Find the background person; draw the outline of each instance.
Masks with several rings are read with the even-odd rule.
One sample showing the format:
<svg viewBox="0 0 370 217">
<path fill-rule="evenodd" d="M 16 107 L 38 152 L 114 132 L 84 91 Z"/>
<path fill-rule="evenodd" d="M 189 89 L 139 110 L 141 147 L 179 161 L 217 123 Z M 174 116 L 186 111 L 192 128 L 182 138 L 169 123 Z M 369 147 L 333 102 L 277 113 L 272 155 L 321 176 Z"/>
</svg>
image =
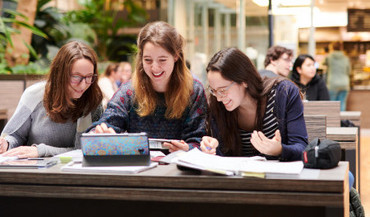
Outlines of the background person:
<svg viewBox="0 0 370 217">
<path fill-rule="evenodd" d="M 313 57 L 309 55 L 305 54 L 300 54 L 296 59 L 293 65 L 293 69 L 291 77 L 291 80 L 297 84 L 303 94 L 305 99 L 310 101 L 321 100 L 330 100 L 329 93 L 325 82 L 316 72 L 315 61 Z"/>
<path fill-rule="evenodd" d="M 259 70 L 260 75 L 263 77 L 265 76 L 270 77 L 275 77 L 279 75 L 285 77 L 289 75 L 292 65 L 293 51 L 284 47 L 280 46 L 273 46 L 268 49 L 264 63 L 265 67 L 265 69 Z"/>
<path fill-rule="evenodd" d="M 205 135 L 205 121 L 207 109 L 207 105 L 206 98 L 202 84 L 193 78 L 190 72 L 185 65 L 184 53 L 183 49 L 184 43 L 184 38 L 178 33 L 174 27 L 164 22 L 150 23 L 143 27 L 139 34 L 137 42 L 138 46 L 136 69 L 132 79 L 128 82 L 122 85 L 119 90 L 113 97 L 103 115 L 101 119 L 93 124 L 89 129 L 98 133 L 117 133 L 126 132 L 131 133 L 146 132 L 150 138 L 178 139 L 182 142 L 175 141 L 168 143 L 163 143 L 168 147 L 170 152 L 175 151 L 180 149 L 187 150 L 198 147 L 202 136 Z"/>
<path fill-rule="evenodd" d="M 298 87 L 290 81 L 280 76 L 273 78 L 266 78 L 262 79 L 250 60 L 244 53 L 235 48 L 227 48 L 220 51 L 213 56 L 207 67 L 207 75 L 209 83 L 210 97 L 210 105 L 207 129 L 212 137 L 203 137 L 201 144 L 202 151 L 209 153 L 216 153 L 220 155 L 233 156 L 254 156 L 259 155 L 264 156 L 269 159 L 278 159 L 284 161 L 288 161 L 301 160 L 302 152 L 307 145 L 307 133 L 303 113 L 303 105 Z"/>
<path fill-rule="evenodd" d="M 102 101 L 104 110 L 107 106 L 108 102 L 112 97 L 117 90 L 118 90 L 118 85 L 117 87 L 116 81 L 120 80 L 121 78 L 122 69 L 120 68 L 120 64 L 116 63 L 112 63 L 107 66 L 107 67 L 102 77 L 100 78 L 98 83 L 101 90 L 103 94 L 103 101 Z"/>
<path fill-rule="evenodd" d="M 3 156 L 17 156 L 21 158 L 43 157 L 56 155 L 79 147 L 79 136 L 93 121 L 98 120 L 102 111 L 100 104 L 102 97 L 101 92 L 96 82 L 98 76 L 97 67 L 97 58 L 95 53 L 91 48 L 84 44 L 79 42 L 70 42 L 61 47 L 51 65 L 47 81 L 35 84 L 25 90 L 21 98 L 15 113 L 6 125 L 2 133 L 5 138 L 0 139 L 1 148 L 0 153 L 5 152 Z"/>
<path fill-rule="evenodd" d="M 346 56 L 342 50 L 342 44 L 338 42 L 334 42 L 332 46 L 333 51 L 327 56 L 323 64 L 327 66 L 327 86 L 329 90 L 330 100 L 336 101 L 340 101 L 341 111 L 346 111 L 346 104 L 348 93 L 350 89 L 350 77 L 351 67 L 349 58 Z"/>
<path fill-rule="evenodd" d="M 116 81 L 116 82 L 118 86 L 119 88 L 121 84 L 125 83 L 131 79 L 132 73 L 132 68 L 130 63 L 128 62 L 122 62 L 120 63 L 121 75 L 120 80 Z"/>
</svg>

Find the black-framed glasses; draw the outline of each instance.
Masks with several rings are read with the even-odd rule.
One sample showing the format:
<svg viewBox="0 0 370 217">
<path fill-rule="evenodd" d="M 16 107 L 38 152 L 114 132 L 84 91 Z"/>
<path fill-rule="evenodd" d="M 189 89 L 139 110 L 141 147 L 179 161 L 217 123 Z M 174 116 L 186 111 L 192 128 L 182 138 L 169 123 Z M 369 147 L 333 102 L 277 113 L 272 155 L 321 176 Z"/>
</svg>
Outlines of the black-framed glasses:
<svg viewBox="0 0 370 217">
<path fill-rule="evenodd" d="M 97 76 L 95 73 L 94 75 L 84 76 L 74 75 L 70 75 L 71 83 L 76 84 L 78 84 L 81 83 L 84 79 L 86 83 L 89 84 L 93 83 L 96 80 Z"/>
<path fill-rule="evenodd" d="M 211 94 L 216 97 L 218 96 L 221 97 L 225 97 L 227 94 L 230 87 L 234 84 L 236 83 L 234 82 L 231 83 L 231 84 L 223 88 L 221 88 L 217 90 L 212 89 L 209 85 L 208 88 L 207 88 L 210 93 Z"/>
</svg>

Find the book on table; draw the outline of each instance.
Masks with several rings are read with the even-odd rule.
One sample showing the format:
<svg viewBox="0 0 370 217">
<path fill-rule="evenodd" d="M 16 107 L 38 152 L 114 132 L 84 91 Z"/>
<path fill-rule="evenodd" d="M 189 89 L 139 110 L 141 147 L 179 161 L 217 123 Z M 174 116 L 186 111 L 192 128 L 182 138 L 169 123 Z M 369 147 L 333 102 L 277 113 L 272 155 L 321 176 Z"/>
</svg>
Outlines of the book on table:
<svg viewBox="0 0 370 217">
<path fill-rule="evenodd" d="M 300 174 L 303 168 L 303 164 L 302 161 L 285 162 L 281 162 L 276 160 L 266 160 L 266 158 L 258 156 L 254 157 L 226 157 L 208 154 L 201 151 L 197 149 L 193 149 L 187 153 L 183 153 L 176 159 L 175 163 L 180 166 L 190 168 L 218 173 L 226 175 L 253 176 L 259 177 L 263 177 L 266 173 L 289 174 Z"/>
</svg>

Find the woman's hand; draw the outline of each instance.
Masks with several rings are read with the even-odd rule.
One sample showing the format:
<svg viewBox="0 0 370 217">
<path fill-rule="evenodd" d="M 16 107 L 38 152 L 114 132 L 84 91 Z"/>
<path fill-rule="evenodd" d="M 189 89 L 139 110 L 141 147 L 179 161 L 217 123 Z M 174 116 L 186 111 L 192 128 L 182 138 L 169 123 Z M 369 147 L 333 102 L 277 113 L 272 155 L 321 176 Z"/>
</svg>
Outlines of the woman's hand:
<svg viewBox="0 0 370 217">
<path fill-rule="evenodd" d="M 37 147 L 35 146 L 22 146 L 15 148 L 11 149 L 3 154 L 4 157 L 16 156 L 19 158 L 35 158 L 39 157 L 38 154 Z"/>
<path fill-rule="evenodd" d="M 200 147 L 203 152 L 210 154 L 216 154 L 216 148 L 217 148 L 219 144 L 218 140 L 212 137 L 207 136 L 203 136 L 205 137 L 202 137 L 201 145 Z"/>
<path fill-rule="evenodd" d="M 0 137 L 0 154 L 1 154 L 7 151 L 8 147 L 8 142 L 4 139 L 6 138 Z"/>
<path fill-rule="evenodd" d="M 163 145 L 164 146 L 169 148 L 169 152 L 174 152 L 180 150 L 188 151 L 189 150 L 189 146 L 185 141 L 181 140 L 182 141 L 174 140 L 170 142 L 164 142 Z"/>
<path fill-rule="evenodd" d="M 281 138 L 280 131 L 276 129 L 275 136 L 271 139 L 267 138 L 261 131 L 253 131 L 252 135 L 251 136 L 251 142 L 254 147 L 261 153 L 266 155 L 275 156 L 279 156 L 282 152 Z"/>
<path fill-rule="evenodd" d="M 95 133 L 111 133 L 115 134 L 116 133 L 113 128 L 109 127 L 104 123 L 101 124 L 96 126 L 95 129 Z"/>
</svg>

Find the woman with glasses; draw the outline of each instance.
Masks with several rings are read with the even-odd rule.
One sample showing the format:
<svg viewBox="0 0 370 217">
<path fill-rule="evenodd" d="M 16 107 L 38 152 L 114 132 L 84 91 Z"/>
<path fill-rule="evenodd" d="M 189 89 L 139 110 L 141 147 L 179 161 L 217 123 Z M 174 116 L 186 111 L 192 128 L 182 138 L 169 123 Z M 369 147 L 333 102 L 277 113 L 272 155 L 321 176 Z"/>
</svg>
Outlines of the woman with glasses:
<svg viewBox="0 0 370 217">
<path fill-rule="evenodd" d="M 92 122 L 98 120 L 102 112 L 101 104 L 102 94 L 97 84 L 97 58 L 95 52 L 87 46 L 79 42 L 69 42 L 59 50 L 50 67 L 50 71 L 46 82 L 37 83 L 26 89 L 21 98 L 17 108 L 14 114 L 5 127 L 0 138 L 0 153 L 6 152 L 2 156 L 18 156 L 18 158 L 26 158 L 52 156 L 71 150 L 79 146 L 79 135 L 89 127 Z"/>
<path fill-rule="evenodd" d="M 184 44 L 184 38 L 178 33 L 174 27 L 164 22 L 150 23 L 143 27 L 139 34 L 137 42 L 138 46 L 138 51 L 136 59 L 136 69 L 131 80 L 122 85 L 110 101 L 107 108 L 99 121 L 93 124 L 90 129 L 97 133 L 121 133 L 126 132 L 131 133 L 146 132 L 150 138 L 174 139 L 174 141 L 163 143 L 168 147 L 170 152 L 178 150 L 188 150 L 199 146 L 201 139 L 205 134 L 205 122 L 207 105 L 206 98 L 202 84 L 193 78 L 190 71 L 186 68 L 183 48 Z"/>
<path fill-rule="evenodd" d="M 209 115 L 207 125 L 208 132 L 212 137 L 207 136 L 202 139 L 201 146 L 202 151 L 213 154 L 232 156 L 255 156 L 259 155 L 264 156 L 269 159 L 278 159 L 284 161 L 292 161 L 301 159 L 301 155 L 307 144 L 307 133 L 303 113 L 303 106 L 300 93 L 298 87 L 283 77 L 265 78 L 262 79 L 248 57 L 242 52 L 235 48 L 228 48 L 215 53 L 207 67 L 207 75 L 209 83 L 210 99 Z"/>
</svg>

